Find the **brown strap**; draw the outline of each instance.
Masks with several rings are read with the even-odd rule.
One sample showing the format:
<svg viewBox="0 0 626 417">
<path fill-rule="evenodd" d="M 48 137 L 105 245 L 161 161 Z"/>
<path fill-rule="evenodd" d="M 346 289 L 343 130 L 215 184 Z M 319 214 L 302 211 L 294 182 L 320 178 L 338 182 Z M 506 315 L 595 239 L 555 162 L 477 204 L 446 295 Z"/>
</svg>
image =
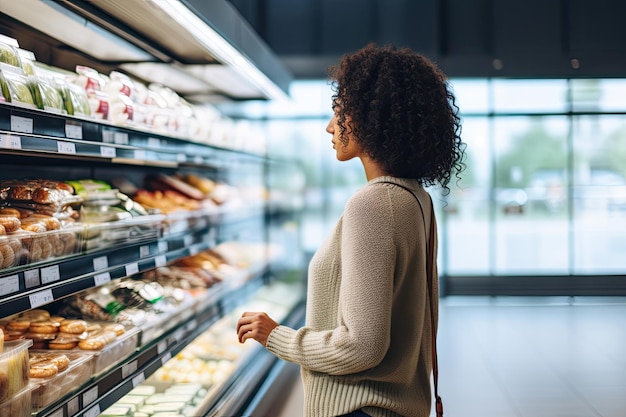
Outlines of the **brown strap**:
<svg viewBox="0 0 626 417">
<path fill-rule="evenodd" d="M 434 247 L 436 231 L 435 228 L 435 215 L 431 199 L 431 218 L 429 238 L 427 244 L 428 248 L 427 265 L 430 313 L 431 320 L 432 346 L 433 375 L 435 404 L 437 417 L 443 417 L 443 405 L 442 400 L 438 393 L 438 370 L 437 347 L 436 339 L 437 333 L 435 322 L 434 310 L 433 306 L 434 302 L 433 285 L 433 278 L 435 274 L 433 265 L 435 260 Z M 420 202 L 420 207 L 423 209 Z"/>
<path fill-rule="evenodd" d="M 429 304 L 430 310 L 432 353 L 433 376 L 436 417 L 443 417 L 443 405 L 442 400 L 438 393 L 438 371 L 437 348 L 436 338 L 437 336 L 436 324 L 434 309 L 433 278 L 435 274 L 434 268 L 435 258 L 434 245 L 436 237 L 435 222 L 435 217 L 434 208 L 429 194 L 431 217 L 429 236 L 427 243 L 427 284 L 429 295 Z M 409 188 L 393 182 L 381 181 L 389 183 L 405 189 L 416 199 L 421 209 L 425 233 L 428 228 L 426 225 L 425 212 L 421 202 L 417 196 Z"/>
</svg>

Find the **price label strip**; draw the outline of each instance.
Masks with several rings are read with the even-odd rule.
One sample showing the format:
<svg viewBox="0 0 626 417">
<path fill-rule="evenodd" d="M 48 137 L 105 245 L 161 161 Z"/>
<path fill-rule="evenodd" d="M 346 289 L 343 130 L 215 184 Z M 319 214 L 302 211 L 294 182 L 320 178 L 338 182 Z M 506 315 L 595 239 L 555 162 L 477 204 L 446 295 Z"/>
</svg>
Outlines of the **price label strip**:
<svg viewBox="0 0 626 417">
<path fill-rule="evenodd" d="M 21 137 L 20 136 L 10 135 L 0 135 L 0 147 L 4 148 L 21 150 L 22 148 L 21 141 Z"/>
<path fill-rule="evenodd" d="M 31 308 L 36 308 L 54 301 L 54 298 L 51 289 L 48 289 L 29 295 L 29 299 Z"/>
</svg>

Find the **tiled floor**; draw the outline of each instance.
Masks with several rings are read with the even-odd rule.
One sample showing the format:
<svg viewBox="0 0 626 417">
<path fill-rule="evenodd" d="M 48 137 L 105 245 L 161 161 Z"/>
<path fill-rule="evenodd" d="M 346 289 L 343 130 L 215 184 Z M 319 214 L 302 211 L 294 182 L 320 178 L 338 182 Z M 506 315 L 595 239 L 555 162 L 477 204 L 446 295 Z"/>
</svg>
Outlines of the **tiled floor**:
<svg viewBox="0 0 626 417">
<path fill-rule="evenodd" d="M 626 417 L 626 298 L 580 298 L 449 297 L 441 301 L 439 336 L 440 392 L 444 400 L 444 417 Z M 301 415 L 302 390 L 297 379 L 279 417 L 297 417 Z"/>
</svg>

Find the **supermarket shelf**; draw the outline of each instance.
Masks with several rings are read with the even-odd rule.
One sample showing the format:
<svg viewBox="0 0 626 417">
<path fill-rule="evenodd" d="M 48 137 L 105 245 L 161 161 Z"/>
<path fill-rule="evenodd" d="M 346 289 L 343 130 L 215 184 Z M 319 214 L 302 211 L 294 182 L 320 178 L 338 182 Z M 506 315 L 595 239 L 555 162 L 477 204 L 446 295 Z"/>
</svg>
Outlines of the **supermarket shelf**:
<svg viewBox="0 0 626 417">
<path fill-rule="evenodd" d="M 257 162 L 265 160 L 264 156 L 189 141 L 185 138 L 180 138 L 158 134 L 148 131 L 130 127 L 113 125 L 105 121 L 89 119 L 47 112 L 0 102 L 0 152 L 38 156 L 71 158 L 96 158 L 103 161 L 118 164 L 148 165 L 174 168 L 180 166 L 196 166 L 218 168 L 229 168 L 233 164 L 248 161 Z"/>
<path fill-rule="evenodd" d="M 15 268 L 0 275 L 0 289 L 3 295 L 0 301 L 0 316 L 4 317 L 42 306 L 69 295 L 105 284 L 112 280 L 144 272 L 159 266 L 163 266 L 168 262 L 183 257 L 195 254 L 214 245 L 212 229 L 214 225 L 209 228 L 186 234 L 145 241 L 139 243 L 117 245 L 107 249 L 95 251 L 60 260 Z"/>
<path fill-rule="evenodd" d="M 204 299 L 198 311 L 194 313 L 192 317 L 176 325 L 173 329 L 139 349 L 136 353 L 120 362 L 112 369 L 101 376 L 97 377 L 75 392 L 33 415 L 37 417 L 94 417 L 113 404 L 155 372 L 181 350 L 209 328 L 216 321 L 229 312 L 236 306 L 231 301 L 239 297 L 240 303 L 245 301 L 246 297 L 240 294 L 252 294 L 261 287 L 266 279 L 266 271 L 262 270 L 243 285 L 235 288 L 219 288 L 219 285 L 208 290 L 213 296 Z M 230 300 L 227 305 L 223 303 L 225 299 Z"/>
</svg>

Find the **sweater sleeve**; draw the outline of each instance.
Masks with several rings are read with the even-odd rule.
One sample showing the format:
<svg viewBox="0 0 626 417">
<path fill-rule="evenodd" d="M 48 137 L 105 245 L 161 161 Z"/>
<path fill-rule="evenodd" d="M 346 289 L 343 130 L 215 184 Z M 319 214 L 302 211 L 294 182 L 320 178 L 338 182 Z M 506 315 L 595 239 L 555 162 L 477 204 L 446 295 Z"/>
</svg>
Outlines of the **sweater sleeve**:
<svg viewBox="0 0 626 417">
<path fill-rule="evenodd" d="M 370 369 L 382 361 L 390 344 L 390 328 L 396 249 L 393 239 L 393 213 L 387 187 L 375 186 L 358 193 L 348 202 L 344 212 L 341 236 L 341 269 L 338 314 L 335 328 L 318 331 L 305 327 L 296 330 L 281 326 L 274 329 L 268 338 L 267 349 L 282 359 L 296 363 L 309 370 L 335 375 L 345 375 Z"/>
</svg>

